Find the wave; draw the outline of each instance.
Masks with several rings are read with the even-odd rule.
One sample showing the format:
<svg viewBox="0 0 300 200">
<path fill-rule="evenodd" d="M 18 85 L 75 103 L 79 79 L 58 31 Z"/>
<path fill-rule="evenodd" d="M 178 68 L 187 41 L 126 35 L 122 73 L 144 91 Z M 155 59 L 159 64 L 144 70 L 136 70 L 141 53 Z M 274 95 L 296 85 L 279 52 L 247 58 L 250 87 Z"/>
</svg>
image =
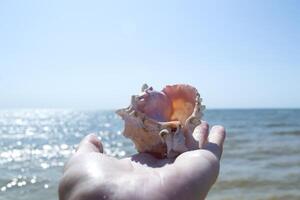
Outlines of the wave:
<svg viewBox="0 0 300 200">
<path fill-rule="evenodd" d="M 247 188 L 252 189 L 256 188 L 269 187 L 287 189 L 296 189 L 298 184 L 299 184 L 299 180 L 287 180 L 287 179 L 283 181 L 284 180 L 279 181 L 274 179 L 275 180 L 260 180 L 257 178 L 251 178 L 247 179 L 242 179 L 226 180 L 222 180 L 218 181 L 215 187 L 217 188 L 215 189 L 224 189 L 243 188 Z"/>
<path fill-rule="evenodd" d="M 276 131 L 272 133 L 275 135 L 287 135 L 300 136 L 300 130 L 295 130 L 293 131 Z"/>
<path fill-rule="evenodd" d="M 264 126 L 269 127 L 285 127 L 292 126 L 295 124 L 281 123 L 267 123 L 269 124 L 265 124 Z"/>
</svg>

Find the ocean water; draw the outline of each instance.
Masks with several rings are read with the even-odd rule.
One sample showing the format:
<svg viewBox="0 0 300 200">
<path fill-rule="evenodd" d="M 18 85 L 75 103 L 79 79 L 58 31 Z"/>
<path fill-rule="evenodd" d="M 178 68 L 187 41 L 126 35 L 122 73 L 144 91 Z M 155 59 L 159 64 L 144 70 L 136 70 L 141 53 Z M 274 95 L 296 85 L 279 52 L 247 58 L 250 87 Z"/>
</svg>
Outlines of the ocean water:
<svg viewBox="0 0 300 200">
<path fill-rule="evenodd" d="M 60 110 L 1 110 L 0 115 L 0 200 L 20 199 L 27 200 L 48 200 L 57 199 L 57 187 L 64 163 L 70 156 L 82 138 L 89 133 L 95 133 L 102 139 L 106 153 L 113 156 L 122 157 L 136 153 L 130 140 L 124 138 L 121 133 L 123 122 L 113 111 L 82 111 Z M 227 135 L 219 178 L 206 199 L 210 200 L 219 199 L 273 199 L 300 199 L 300 110 L 270 109 L 266 110 L 207 110 L 204 117 L 211 125 L 220 124 L 226 127 Z"/>
</svg>

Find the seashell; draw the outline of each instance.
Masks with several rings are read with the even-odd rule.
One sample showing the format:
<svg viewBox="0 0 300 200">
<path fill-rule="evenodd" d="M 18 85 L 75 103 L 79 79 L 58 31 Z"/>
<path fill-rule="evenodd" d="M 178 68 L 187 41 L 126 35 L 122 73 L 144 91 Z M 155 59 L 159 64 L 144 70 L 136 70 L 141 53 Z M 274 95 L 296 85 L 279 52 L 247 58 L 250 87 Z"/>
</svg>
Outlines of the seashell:
<svg viewBox="0 0 300 200">
<path fill-rule="evenodd" d="M 151 153 L 159 157 L 164 157 L 173 158 L 186 151 L 188 151 L 187 139 L 193 132 L 196 126 L 198 126 L 201 122 L 202 112 L 206 107 L 200 104 L 202 100 L 196 88 L 185 84 L 167 85 L 161 92 L 157 91 L 145 84 L 143 84 L 141 93 L 138 95 L 133 95 L 131 98 L 131 104 L 126 108 L 117 110 L 116 113 L 121 116 L 125 123 L 125 127 L 123 131 L 123 135 L 129 138 L 133 141 L 138 152 L 146 152 Z"/>
</svg>

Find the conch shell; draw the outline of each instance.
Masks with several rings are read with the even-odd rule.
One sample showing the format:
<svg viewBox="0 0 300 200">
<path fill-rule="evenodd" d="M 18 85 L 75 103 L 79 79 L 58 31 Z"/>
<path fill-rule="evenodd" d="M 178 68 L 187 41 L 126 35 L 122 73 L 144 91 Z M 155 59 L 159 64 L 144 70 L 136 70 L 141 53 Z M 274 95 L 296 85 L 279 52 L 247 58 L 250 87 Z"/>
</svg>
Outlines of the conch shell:
<svg viewBox="0 0 300 200">
<path fill-rule="evenodd" d="M 149 85 L 143 84 L 141 93 L 138 95 L 133 95 L 131 99 L 131 105 L 126 108 L 117 110 L 116 113 L 122 117 L 125 122 L 125 126 L 123 134 L 133 141 L 138 152 L 148 152 L 162 158 L 164 157 L 173 158 L 184 152 L 189 150 L 187 144 L 187 139 L 193 132 L 196 126 L 198 126 L 201 122 L 202 112 L 206 107 L 200 104 L 202 100 L 196 88 L 186 84 L 168 85 L 160 92 L 156 91 L 151 87 L 147 87 Z"/>
</svg>

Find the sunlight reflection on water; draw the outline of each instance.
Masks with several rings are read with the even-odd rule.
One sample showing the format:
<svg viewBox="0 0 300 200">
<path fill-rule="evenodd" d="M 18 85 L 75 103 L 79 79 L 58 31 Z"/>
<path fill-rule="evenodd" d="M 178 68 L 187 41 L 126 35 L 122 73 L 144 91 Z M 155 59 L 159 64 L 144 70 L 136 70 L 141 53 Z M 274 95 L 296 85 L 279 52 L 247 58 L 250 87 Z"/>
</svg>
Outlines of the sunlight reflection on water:
<svg viewBox="0 0 300 200">
<path fill-rule="evenodd" d="M 19 110 L 17 111 L 0 111 L 0 200 L 13 199 L 18 195 L 22 195 L 22 199 L 52 199 L 57 198 L 57 185 L 62 173 L 63 165 L 74 151 L 82 138 L 89 133 L 95 133 L 102 141 L 106 153 L 112 156 L 123 157 L 135 153 L 132 143 L 121 134 L 123 123 L 113 111 L 80 111 L 58 110 Z M 270 198 L 277 199 L 288 197 L 292 199 L 300 199 L 300 194 L 298 190 L 300 186 L 300 134 L 300 110 L 208 110 L 205 116 L 206 120 L 212 124 L 223 124 L 227 129 L 227 139 L 222 160 L 220 175 L 217 183 L 209 194 L 208 199 L 266 199 Z M 251 196 L 247 191 L 251 190 Z"/>
</svg>

